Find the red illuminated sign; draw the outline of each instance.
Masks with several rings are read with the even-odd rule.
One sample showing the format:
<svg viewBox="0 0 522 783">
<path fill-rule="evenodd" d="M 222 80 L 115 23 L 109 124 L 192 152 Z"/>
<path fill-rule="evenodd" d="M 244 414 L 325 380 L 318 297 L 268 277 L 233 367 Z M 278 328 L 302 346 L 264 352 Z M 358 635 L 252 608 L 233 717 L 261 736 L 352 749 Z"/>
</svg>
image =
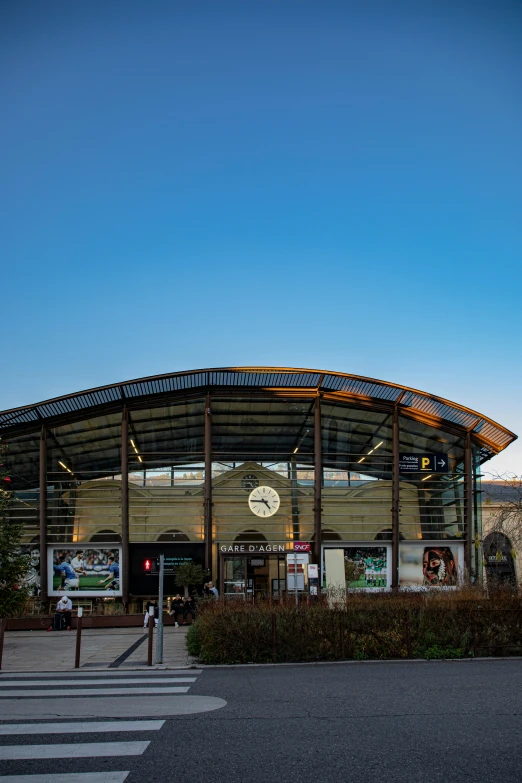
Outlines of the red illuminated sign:
<svg viewBox="0 0 522 783">
<path fill-rule="evenodd" d="M 311 550 L 311 544 L 306 542 L 300 542 L 294 541 L 293 546 L 294 552 L 310 552 Z"/>
</svg>

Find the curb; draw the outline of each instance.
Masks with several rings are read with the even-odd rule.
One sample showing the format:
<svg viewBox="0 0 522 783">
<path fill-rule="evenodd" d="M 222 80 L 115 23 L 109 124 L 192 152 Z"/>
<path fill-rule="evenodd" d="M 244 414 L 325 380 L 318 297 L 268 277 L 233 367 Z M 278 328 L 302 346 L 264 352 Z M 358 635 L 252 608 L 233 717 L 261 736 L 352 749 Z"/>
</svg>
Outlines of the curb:
<svg viewBox="0 0 522 783">
<path fill-rule="evenodd" d="M 418 658 L 412 659 L 368 660 L 319 661 L 309 662 L 260 663 L 236 664 L 196 664 L 187 668 L 210 669 L 218 668 L 223 669 L 297 666 L 301 667 L 310 666 L 366 665 L 376 665 L 425 664 L 466 663 L 509 661 L 522 661 L 522 656 L 507 656 L 499 657 L 488 657 L 445 659 L 435 659 L 431 660 Z"/>
<path fill-rule="evenodd" d="M 4 676 L 16 674 L 21 674 L 29 676 L 34 675 L 45 675 L 43 674 L 55 675 L 59 672 L 73 672 L 79 674 L 88 672 L 113 674 L 115 670 L 107 667 L 99 668 L 78 669 L 72 668 L 62 668 L 53 670 L 0 670 L 0 679 Z M 160 671 L 172 671 L 191 670 L 202 667 L 194 664 L 174 666 L 174 665 L 157 664 L 152 666 L 122 667 L 116 671 L 128 673 L 137 672 L 149 672 L 153 670 Z"/>
<path fill-rule="evenodd" d="M 414 659 L 366 660 L 359 661 L 355 660 L 300 662 L 263 663 L 233 664 L 193 664 L 176 666 L 160 664 L 151 666 L 127 667 L 117 670 L 129 673 L 135 672 L 160 671 L 175 671 L 201 669 L 221 669 L 250 668 L 283 667 L 307 667 L 348 665 L 352 666 L 381 665 L 428 664 L 434 664 L 457 663 L 461 664 L 480 663 L 487 663 L 503 661 L 522 662 L 522 656 L 493 657 L 442 659 L 435 659 L 431 660 L 418 658 Z M 76 668 L 49 670 L 0 670 L 0 678 L 14 674 L 21 674 L 29 676 L 49 674 L 54 675 L 58 672 L 72 672 L 79 673 L 88 671 L 98 673 L 111 673 L 115 671 L 105 667 L 104 668 L 74 669 Z"/>
</svg>

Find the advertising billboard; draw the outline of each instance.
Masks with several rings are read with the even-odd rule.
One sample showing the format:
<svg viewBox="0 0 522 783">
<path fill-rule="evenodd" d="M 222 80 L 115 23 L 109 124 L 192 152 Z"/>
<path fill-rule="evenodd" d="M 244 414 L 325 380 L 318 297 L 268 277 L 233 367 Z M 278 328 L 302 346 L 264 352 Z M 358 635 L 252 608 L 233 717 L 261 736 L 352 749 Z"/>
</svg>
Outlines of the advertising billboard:
<svg viewBox="0 0 522 783">
<path fill-rule="evenodd" d="M 165 556 L 164 588 L 166 596 L 175 594 L 181 589 L 176 583 L 176 572 L 179 565 L 191 562 L 203 566 L 205 557 L 205 544 L 192 542 L 160 543 L 155 543 L 130 544 L 130 567 L 129 586 L 131 594 L 149 596 L 158 594 L 159 584 L 159 557 L 161 553 Z"/>
<path fill-rule="evenodd" d="M 437 588 L 450 588 L 454 589 L 462 578 L 464 551 L 463 543 L 445 542 L 428 542 L 405 544 L 401 543 L 399 550 L 399 583 L 402 588 L 418 589 Z"/>
<path fill-rule="evenodd" d="M 21 546 L 21 553 L 29 557 L 28 568 L 23 584 L 28 590 L 29 596 L 38 596 L 40 593 L 40 549 L 38 543 L 34 543 Z"/>
<path fill-rule="evenodd" d="M 389 560 L 388 546 L 380 546 L 354 545 L 339 547 L 324 547 L 325 555 L 324 559 L 326 582 L 327 587 L 332 585 L 339 586 L 343 578 L 346 589 L 371 590 L 387 588 L 389 584 L 388 570 Z M 334 569 L 337 574 L 337 579 L 331 574 Z"/>
<path fill-rule="evenodd" d="M 102 545 L 95 546 L 88 544 L 84 547 L 78 545 L 64 544 L 60 545 L 56 544 L 48 547 L 48 564 L 49 596 L 56 596 L 69 594 L 79 597 L 83 596 L 88 597 L 122 596 L 121 578 L 121 545 Z"/>
</svg>

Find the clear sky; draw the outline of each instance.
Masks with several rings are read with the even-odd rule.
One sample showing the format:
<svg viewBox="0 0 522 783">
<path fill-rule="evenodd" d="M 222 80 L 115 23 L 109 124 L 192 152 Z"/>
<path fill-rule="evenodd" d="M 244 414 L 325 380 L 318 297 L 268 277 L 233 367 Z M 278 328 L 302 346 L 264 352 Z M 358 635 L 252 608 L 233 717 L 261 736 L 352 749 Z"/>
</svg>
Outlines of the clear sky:
<svg viewBox="0 0 522 783">
<path fill-rule="evenodd" d="M 522 4 L 516 0 L 380 0 L 149 1 L 3 0 L 0 6 L 1 207 L 0 211 L 1 321 L 0 410 L 95 386 L 156 373 L 211 366 L 276 365 L 332 369 L 390 380 L 444 396 L 489 415 L 522 436 L 521 292 L 522 138 Z M 494 469 L 522 474 L 522 446 L 519 441 L 489 464 Z"/>
</svg>

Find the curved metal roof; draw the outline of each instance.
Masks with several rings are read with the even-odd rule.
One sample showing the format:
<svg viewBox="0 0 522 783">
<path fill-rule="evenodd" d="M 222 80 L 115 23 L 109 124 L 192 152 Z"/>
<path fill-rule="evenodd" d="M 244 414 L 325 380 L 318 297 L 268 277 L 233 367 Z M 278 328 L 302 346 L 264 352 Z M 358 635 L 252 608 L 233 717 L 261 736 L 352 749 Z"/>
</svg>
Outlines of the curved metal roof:
<svg viewBox="0 0 522 783">
<path fill-rule="evenodd" d="M 267 367 L 231 367 L 180 372 L 154 376 L 96 388 L 9 410 L 0 413 L 0 434 L 7 436 L 34 431 L 44 425 L 55 426 L 66 420 L 87 418 L 104 411 L 122 409 L 125 404 L 130 408 L 141 402 L 160 403 L 166 398 L 197 394 L 219 389 L 223 390 L 267 392 L 308 396 L 320 394 L 333 399 L 377 405 L 381 408 L 398 404 L 403 412 L 425 421 L 429 421 L 442 429 L 446 425 L 471 432 L 495 455 L 517 438 L 514 433 L 480 413 L 437 396 L 396 384 L 350 374 L 319 370 Z"/>
</svg>

